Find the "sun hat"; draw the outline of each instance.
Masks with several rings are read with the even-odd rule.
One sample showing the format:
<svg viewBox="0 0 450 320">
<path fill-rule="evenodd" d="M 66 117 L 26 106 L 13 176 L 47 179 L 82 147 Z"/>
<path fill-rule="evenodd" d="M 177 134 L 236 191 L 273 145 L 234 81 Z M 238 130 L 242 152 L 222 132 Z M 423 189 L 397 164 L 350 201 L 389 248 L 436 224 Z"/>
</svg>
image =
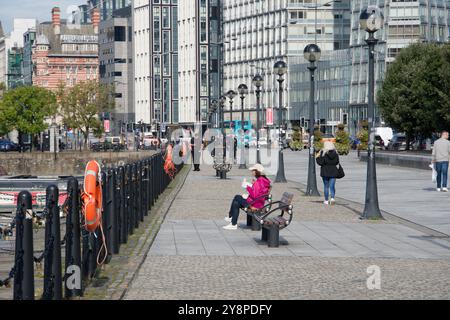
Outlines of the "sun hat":
<svg viewBox="0 0 450 320">
<path fill-rule="evenodd" d="M 261 173 L 264 173 L 264 169 L 265 170 L 263 166 L 260 164 L 256 164 L 248 169 L 251 171 L 254 171 L 255 170 Z"/>
</svg>

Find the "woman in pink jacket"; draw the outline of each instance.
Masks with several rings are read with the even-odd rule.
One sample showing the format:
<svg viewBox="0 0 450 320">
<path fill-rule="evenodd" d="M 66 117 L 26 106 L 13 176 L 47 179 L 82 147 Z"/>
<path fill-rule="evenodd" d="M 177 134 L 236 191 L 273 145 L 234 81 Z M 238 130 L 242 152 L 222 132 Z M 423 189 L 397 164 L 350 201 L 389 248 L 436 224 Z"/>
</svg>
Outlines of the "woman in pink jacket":
<svg viewBox="0 0 450 320">
<path fill-rule="evenodd" d="M 239 212 L 241 208 L 245 208 L 251 206 L 255 208 L 260 209 L 264 207 L 265 203 L 265 199 L 263 196 L 268 194 L 270 190 L 271 181 L 264 175 L 264 168 L 261 164 L 257 164 L 250 168 L 252 174 L 255 178 L 253 183 L 251 186 L 247 186 L 248 197 L 244 198 L 244 197 L 240 195 L 236 195 L 233 200 L 231 206 L 230 210 L 229 215 L 225 220 L 231 224 L 223 227 L 224 229 L 229 230 L 236 230 L 239 216 Z"/>
</svg>

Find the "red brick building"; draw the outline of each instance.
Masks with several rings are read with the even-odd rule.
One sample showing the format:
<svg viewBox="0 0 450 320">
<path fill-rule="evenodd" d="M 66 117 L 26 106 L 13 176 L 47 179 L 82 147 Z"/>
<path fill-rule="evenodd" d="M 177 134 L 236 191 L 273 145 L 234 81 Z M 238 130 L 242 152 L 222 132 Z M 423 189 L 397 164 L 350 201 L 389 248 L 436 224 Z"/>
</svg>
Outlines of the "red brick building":
<svg viewBox="0 0 450 320">
<path fill-rule="evenodd" d="M 98 38 L 100 19 L 100 14 L 98 10 L 92 10 L 92 24 L 87 24 L 75 25 L 61 19 L 60 9 L 56 7 L 52 9 L 52 21 L 42 23 L 37 27 L 36 40 L 32 55 L 32 59 L 34 67 L 33 72 L 33 85 L 50 89 L 55 90 L 61 82 L 67 86 L 72 86 L 79 82 L 90 80 L 98 79 L 99 69 L 98 44 Z"/>
</svg>

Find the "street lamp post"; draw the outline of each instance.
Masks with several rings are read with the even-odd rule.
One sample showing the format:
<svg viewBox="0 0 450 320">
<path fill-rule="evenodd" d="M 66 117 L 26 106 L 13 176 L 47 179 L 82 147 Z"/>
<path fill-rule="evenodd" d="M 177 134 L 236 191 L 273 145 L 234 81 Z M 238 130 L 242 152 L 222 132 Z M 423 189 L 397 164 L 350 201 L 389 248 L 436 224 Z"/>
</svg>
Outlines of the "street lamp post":
<svg viewBox="0 0 450 320">
<path fill-rule="evenodd" d="M 220 170 L 219 174 L 221 179 L 227 179 L 227 172 L 223 169 L 225 169 L 226 159 L 226 142 L 225 125 L 225 121 L 224 108 L 226 101 L 226 97 L 221 95 L 220 100 L 221 128 L 223 141 L 222 139 L 223 146 L 222 153 L 222 170 Z"/>
<path fill-rule="evenodd" d="M 304 51 L 304 55 L 305 59 L 309 61 L 311 65 L 307 68 L 310 70 L 310 109 L 309 132 L 310 136 L 309 159 L 308 180 L 307 185 L 306 196 L 321 196 L 317 188 L 315 155 L 314 140 L 315 108 L 315 71 L 317 68 L 315 62 L 319 60 L 321 55 L 321 51 L 319 47 L 315 44 L 310 44 L 305 47 Z"/>
<path fill-rule="evenodd" d="M 244 109 L 244 105 L 245 97 L 248 93 L 248 88 L 246 84 L 242 84 L 238 86 L 238 91 L 240 95 L 241 101 L 241 128 L 242 132 L 241 143 L 241 159 L 239 169 L 247 169 L 246 163 L 245 152 L 245 130 L 244 123 L 245 125 Z"/>
<path fill-rule="evenodd" d="M 373 35 L 382 27 L 384 20 L 383 15 L 380 9 L 376 6 L 368 6 L 368 8 L 364 9 L 360 16 L 360 27 L 369 33 L 369 37 L 366 41 L 369 47 L 369 83 L 368 106 L 368 125 L 369 139 L 368 148 L 367 173 L 365 207 L 362 217 L 362 219 L 381 219 L 382 217 L 379 207 L 376 171 L 375 146 L 375 134 L 373 131 L 375 125 L 374 96 L 375 84 L 374 57 L 375 45 L 379 42 Z"/>
<path fill-rule="evenodd" d="M 279 136 L 279 151 L 278 168 L 275 183 L 286 183 L 287 181 L 285 176 L 284 163 L 283 149 L 282 142 L 282 119 L 283 89 L 284 75 L 287 71 L 287 64 L 283 61 L 277 61 L 274 66 L 274 72 L 279 76 L 278 80 L 279 86 L 279 101 L 278 114 Z"/>
<path fill-rule="evenodd" d="M 257 143 L 256 141 L 257 149 L 257 163 L 261 165 L 260 149 L 260 145 L 259 141 L 260 135 L 260 106 L 261 100 L 260 102 L 261 96 L 261 88 L 263 84 L 264 80 L 261 75 L 255 75 L 253 79 L 252 80 L 253 85 L 256 87 L 255 93 L 256 93 L 257 123 Z"/>
<path fill-rule="evenodd" d="M 226 95 L 230 100 L 230 126 L 232 133 L 232 137 L 234 140 L 235 127 L 234 129 L 233 118 L 233 99 L 236 97 L 237 93 L 233 90 L 229 90 Z M 234 159 L 236 159 L 236 153 L 235 155 L 233 151 L 233 162 L 234 164 Z M 231 147 L 233 148 L 234 144 L 234 142 Z M 231 153 L 231 150 L 230 151 Z"/>
</svg>

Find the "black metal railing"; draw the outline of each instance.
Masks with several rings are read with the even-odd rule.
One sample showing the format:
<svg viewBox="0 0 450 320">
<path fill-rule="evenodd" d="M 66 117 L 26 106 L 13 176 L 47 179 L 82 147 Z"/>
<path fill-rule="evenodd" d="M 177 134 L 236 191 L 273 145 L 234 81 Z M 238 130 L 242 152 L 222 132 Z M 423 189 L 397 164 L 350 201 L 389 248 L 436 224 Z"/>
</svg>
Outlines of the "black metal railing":
<svg viewBox="0 0 450 320">
<path fill-rule="evenodd" d="M 96 275 L 100 264 L 108 264 L 115 255 L 119 254 L 121 245 L 126 244 L 129 238 L 149 214 L 158 199 L 170 183 L 171 179 L 163 169 L 164 159 L 162 154 L 158 153 L 147 159 L 102 171 L 103 212 L 102 217 L 103 234 L 100 229 L 90 234 L 84 227 L 81 196 L 82 188 L 76 178 L 68 179 L 67 198 L 63 206 L 59 207 L 59 189 L 54 185 L 47 187 L 45 211 L 40 217 L 45 218 L 45 249 L 40 257 L 34 257 L 33 244 L 33 221 L 32 198 L 30 192 L 22 191 L 19 195 L 16 215 L 14 223 L 16 231 L 15 264 L 7 278 L 0 283 L 6 285 L 14 278 L 14 300 L 33 300 L 35 296 L 34 264 L 44 262 L 44 287 L 41 299 L 56 300 L 67 299 L 83 295 L 85 288 Z M 66 215 L 66 225 L 65 236 L 61 242 L 60 221 L 60 210 Z M 64 269 L 62 268 L 61 245 L 65 245 L 65 254 Z M 175 165 L 178 173 L 181 169 L 183 164 Z"/>
</svg>

